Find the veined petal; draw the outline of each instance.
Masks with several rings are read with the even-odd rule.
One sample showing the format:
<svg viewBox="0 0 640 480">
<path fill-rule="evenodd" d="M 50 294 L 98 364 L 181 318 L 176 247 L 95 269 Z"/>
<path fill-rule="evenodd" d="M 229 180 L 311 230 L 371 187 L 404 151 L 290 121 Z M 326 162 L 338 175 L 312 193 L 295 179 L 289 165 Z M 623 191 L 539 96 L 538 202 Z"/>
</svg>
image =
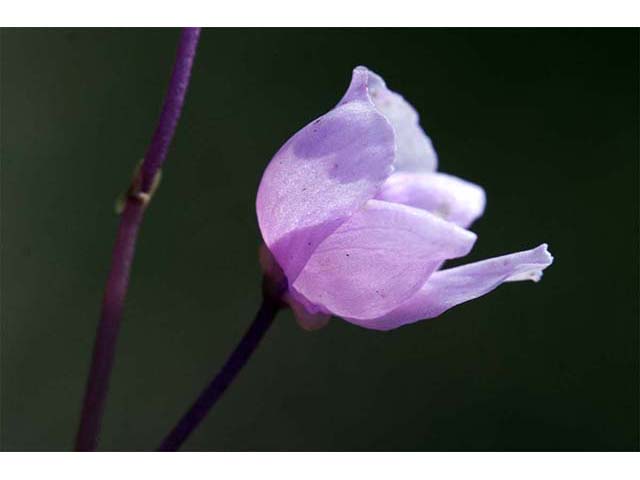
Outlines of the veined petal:
<svg viewBox="0 0 640 480">
<path fill-rule="evenodd" d="M 539 281 L 543 270 L 553 262 L 553 258 L 548 251 L 545 243 L 534 249 L 511 254 L 436 272 L 431 275 L 419 291 L 397 309 L 375 319 L 363 320 L 347 318 L 344 319 L 367 328 L 382 330 L 388 330 L 424 319 L 436 317 L 452 307 L 479 297 L 493 290 L 503 282 L 527 280 Z"/>
<path fill-rule="evenodd" d="M 354 95 L 362 95 L 367 94 L 380 112 L 384 115 L 391 124 L 395 132 L 397 145 L 396 159 L 394 164 L 395 170 L 416 171 L 435 171 L 437 167 L 437 155 L 431 141 L 419 124 L 419 116 L 416 110 L 399 94 L 388 89 L 383 79 L 363 66 L 359 66 L 353 72 L 354 78 L 363 79 L 366 83 L 366 93 L 363 88 L 347 92 L 342 102 L 351 101 Z"/>
<path fill-rule="evenodd" d="M 301 302 L 317 306 L 321 311 L 339 316 L 361 319 L 374 318 L 393 310 L 413 295 L 444 260 L 467 255 L 477 238 L 474 234 L 423 210 L 378 200 L 370 200 L 319 245 L 291 287 L 293 295 L 301 295 L 307 302 Z"/>
<path fill-rule="evenodd" d="M 256 205 L 259 224 L 264 240 L 284 271 L 291 284 L 317 246 L 366 202 L 374 196 L 391 172 L 395 153 L 394 133 L 390 124 L 376 108 L 366 93 L 366 76 L 355 73 L 346 96 L 350 98 L 340 103 L 337 107 L 305 127 L 291 138 L 272 159 L 263 176 L 258 192 Z"/>
<path fill-rule="evenodd" d="M 391 175 L 383 185 L 376 198 L 387 201 L 399 203 L 423 209 L 435 214 L 464 228 L 469 227 L 484 211 L 486 200 L 485 192 L 482 187 L 454 176 L 442 173 L 430 173 L 398 172 Z"/>
</svg>

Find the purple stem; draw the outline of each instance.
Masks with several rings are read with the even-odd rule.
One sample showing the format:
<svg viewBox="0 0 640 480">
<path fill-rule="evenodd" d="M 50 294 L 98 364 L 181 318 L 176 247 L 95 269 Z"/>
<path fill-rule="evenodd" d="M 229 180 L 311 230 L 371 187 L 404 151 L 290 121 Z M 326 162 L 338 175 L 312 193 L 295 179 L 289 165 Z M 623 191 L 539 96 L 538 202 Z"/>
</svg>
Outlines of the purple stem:
<svg viewBox="0 0 640 480">
<path fill-rule="evenodd" d="M 86 388 L 79 429 L 77 433 L 75 447 L 76 451 L 93 451 L 96 447 L 104 410 L 110 374 L 113 364 L 115 348 L 139 229 L 151 194 L 156 177 L 166 157 L 183 105 L 200 33 L 200 28 L 183 28 L 181 33 L 174 65 L 158 123 L 138 174 L 130 187 L 122 213 L 115 243 L 112 253 L 111 266 L 104 293 L 100 318 L 95 339 L 91 366 Z"/>
<path fill-rule="evenodd" d="M 279 299 L 282 292 L 282 286 L 278 286 L 276 291 L 269 292 L 268 280 L 265 280 L 266 289 L 264 289 L 263 302 L 253 322 L 220 371 L 212 379 L 196 400 L 158 447 L 158 451 L 177 451 L 188 437 L 197 427 L 233 381 L 255 351 L 264 335 L 272 324 L 276 314 L 282 306 Z"/>
<path fill-rule="evenodd" d="M 158 171 L 164 162 L 180 116 L 189 82 L 193 63 L 200 34 L 200 28 L 183 28 L 181 34 L 176 54 L 176 58 L 159 120 L 151 142 L 146 153 L 141 169 L 142 180 L 141 185 L 141 192 L 149 192 Z"/>
</svg>

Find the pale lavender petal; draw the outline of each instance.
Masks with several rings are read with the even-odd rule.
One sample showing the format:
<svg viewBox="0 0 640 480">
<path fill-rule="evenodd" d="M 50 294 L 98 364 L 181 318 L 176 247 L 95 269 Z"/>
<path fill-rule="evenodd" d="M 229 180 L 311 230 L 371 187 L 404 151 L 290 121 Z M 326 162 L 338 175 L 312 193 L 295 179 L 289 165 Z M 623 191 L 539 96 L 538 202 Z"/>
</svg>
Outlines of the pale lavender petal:
<svg viewBox="0 0 640 480">
<path fill-rule="evenodd" d="M 313 308 L 339 316 L 355 318 L 374 318 L 393 310 L 413 295 L 444 260 L 467 255 L 476 239 L 474 234 L 423 210 L 402 205 L 375 200 L 371 200 L 319 245 L 298 277 L 291 286 L 292 295 L 301 295 L 300 300 L 306 304 L 310 312 L 315 313 Z"/>
<path fill-rule="evenodd" d="M 484 212 L 486 201 L 485 193 L 482 187 L 454 176 L 442 173 L 427 173 L 397 172 L 390 176 L 383 185 L 376 198 L 387 201 L 400 203 L 424 209 L 454 223 L 466 228 Z"/>
<path fill-rule="evenodd" d="M 420 126 L 418 113 L 401 95 L 388 89 L 383 79 L 365 67 L 359 66 L 354 71 L 354 77 L 358 76 L 366 79 L 367 90 L 370 97 L 378 109 L 392 125 L 396 134 L 397 150 L 394 166 L 396 170 L 419 171 L 435 171 L 437 167 L 437 155 L 430 139 Z M 351 101 L 353 92 L 349 92 L 342 101 Z M 363 91 L 357 92 L 362 95 Z"/>
<path fill-rule="evenodd" d="M 385 118 L 375 107 L 366 92 L 367 75 L 356 71 L 347 94 L 348 100 L 305 127 L 291 138 L 272 159 L 263 176 L 257 195 L 257 211 L 259 224 L 264 240 L 292 283 L 317 246 L 377 192 L 392 170 L 395 146 L 393 129 Z"/>
<path fill-rule="evenodd" d="M 534 249 L 511 254 L 436 272 L 426 282 L 418 292 L 402 305 L 388 314 L 367 320 L 348 318 L 346 320 L 370 329 L 388 330 L 424 319 L 436 317 L 452 307 L 479 297 L 493 290 L 503 282 L 527 280 L 539 281 L 543 270 L 553 262 L 553 258 L 547 250 L 547 245 L 543 244 Z"/>
</svg>

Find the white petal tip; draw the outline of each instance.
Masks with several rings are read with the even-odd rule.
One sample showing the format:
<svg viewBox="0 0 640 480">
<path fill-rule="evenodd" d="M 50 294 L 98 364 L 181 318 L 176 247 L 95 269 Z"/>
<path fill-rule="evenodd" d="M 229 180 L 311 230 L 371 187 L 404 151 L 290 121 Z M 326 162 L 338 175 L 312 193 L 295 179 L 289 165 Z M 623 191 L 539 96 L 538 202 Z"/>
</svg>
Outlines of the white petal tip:
<svg viewBox="0 0 640 480">
<path fill-rule="evenodd" d="M 528 281 L 538 282 L 542 279 L 544 269 L 553 263 L 554 259 L 548 250 L 548 245 L 545 243 L 530 251 L 531 256 L 526 263 L 522 264 L 522 268 L 515 272 L 504 281 L 508 282 L 521 281 Z"/>
<path fill-rule="evenodd" d="M 545 267 L 553 263 L 554 259 L 554 258 L 548 250 L 548 244 L 544 243 L 535 249 L 536 253 L 539 253 L 540 256 L 542 261 L 540 262 L 545 264 Z"/>
</svg>

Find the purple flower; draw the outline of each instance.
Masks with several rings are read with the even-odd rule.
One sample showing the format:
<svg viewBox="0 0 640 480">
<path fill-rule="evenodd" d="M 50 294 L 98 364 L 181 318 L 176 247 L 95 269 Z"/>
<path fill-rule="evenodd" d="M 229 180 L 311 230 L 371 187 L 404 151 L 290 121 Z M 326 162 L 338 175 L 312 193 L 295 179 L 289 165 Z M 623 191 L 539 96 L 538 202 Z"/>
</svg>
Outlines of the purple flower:
<svg viewBox="0 0 640 480">
<path fill-rule="evenodd" d="M 364 67 L 356 67 L 348 91 L 335 108 L 306 126 L 287 141 L 270 162 L 263 176 L 257 195 L 257 216 L 267 250 L 263 251 L 262 265 L 271 275 L 280 270 L 289 283 L 286 298 L 302 326 L 310 329 L 322 326 L 332 314 L 366 328 L 385 330 L 439 315 L 454 306 L 485 294 L 507 281 L 539 280 L 543 271 L 553 260 L 545 244 L 533 249 L 448 269 L 440 269 L 446 260 L 468 255 L 477 236 L 466 228 L 484 212 L 485 192 L 479 186 L 449 175 L 436 172 L 437 156 L 429 138 L 419 125 L 418 114 L 403 97 L 387 88 L 382 78 Z"/>
</svg>

